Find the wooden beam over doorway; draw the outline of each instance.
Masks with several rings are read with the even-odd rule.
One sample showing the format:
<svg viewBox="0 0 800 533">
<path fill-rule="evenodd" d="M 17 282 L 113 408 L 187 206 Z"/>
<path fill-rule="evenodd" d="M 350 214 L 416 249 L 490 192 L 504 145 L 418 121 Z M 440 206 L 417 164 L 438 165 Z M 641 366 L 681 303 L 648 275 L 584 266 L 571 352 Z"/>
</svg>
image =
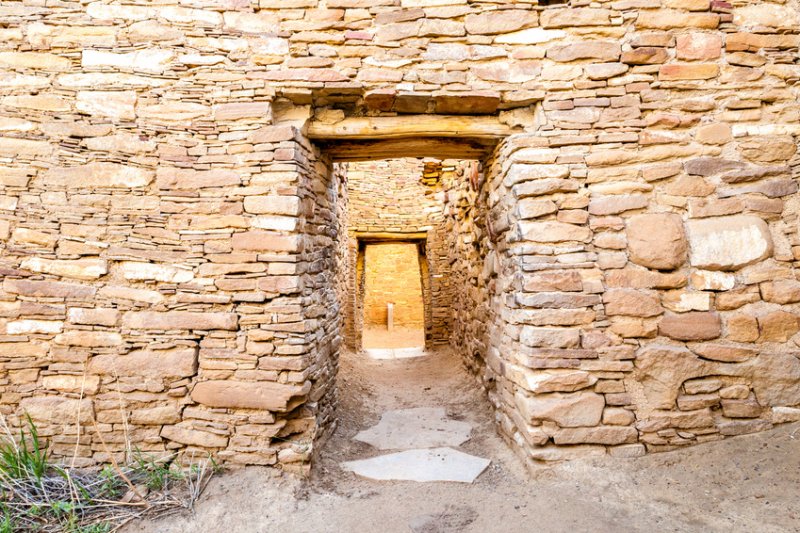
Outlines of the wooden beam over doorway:
<svg viewBox="0 0 800 533">
<path fill-rule="evenodd" d="M 427 157 L 439 159 L 467 159 L 482 160 L 492 152 L 497 143 L 496 139 L 452 139 L 418 137 L 414 138 L 406 138 L 369 141 L 364 140 L 360 141 L 316 142 L 333 161 L 363 161 L 402 158 L 406 157 L 417 158 Z"/>
<path fill-rule="evenodd" d="M 499 139 L 512 134 L 514 129 L 502 123 L 494 116 L 469 116 L 421 114 L 385 117 L 350 117 L 334 123 L 326 123 L 313 120 L 308 123 L 307 135 L 311 140 L 334 141 L 374 140 L 422 137 L 480 139 Z"/>
</svg>

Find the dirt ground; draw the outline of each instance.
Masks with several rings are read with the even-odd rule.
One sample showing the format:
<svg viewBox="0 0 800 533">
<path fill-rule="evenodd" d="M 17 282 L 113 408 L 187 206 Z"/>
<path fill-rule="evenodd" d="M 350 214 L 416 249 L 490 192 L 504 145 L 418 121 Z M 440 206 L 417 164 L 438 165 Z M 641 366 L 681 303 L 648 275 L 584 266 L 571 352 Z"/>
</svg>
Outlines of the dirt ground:
<svg viewBox="0 0 800 533">
<path fill-rule="evenodd" d="M 339 428 L 321 451 L 308 481 L 269 469 L 249 468 L 226 472 L 213 479 L 194 512 L 128 525 L 125 532 L 308 532 L 453 533 L 460 532 L 787 532 L 800 531 L 800 424 L 786 425 L 772 431 L 636 459 L 592 458 L 543 467 L 529 474 L 494 429 L 490 410 L 475 381 L 448 350 L 440 350 L 426 357 L 393 361 L 374 361 L 361 354 L 343 353 L 339 381 L 340 387 Z M 338 467 L 341 461 L 378 455 L 369 445 L 350 440 L 358 431 L 374 425 L 386 409 L 445 405 L 450 416 L 473 424 L 473 437 L 459 449 L 492 459 L 492 465 L 471 485 L 452 483 L 379 482 L 360 478 Z"/>
<path fill-rule="evenodd" d="M 395 327 L 393 331 L 389 332 L 384 328 L 377 328 L 373 327 L 363 329 L 362 342 L 363 348 L 367 349 L 372 348 L 397 348 L 420 347 L 425 346 L 425 333 L 424 329 L 415 329 L 399 327 Z"/>
</svg>

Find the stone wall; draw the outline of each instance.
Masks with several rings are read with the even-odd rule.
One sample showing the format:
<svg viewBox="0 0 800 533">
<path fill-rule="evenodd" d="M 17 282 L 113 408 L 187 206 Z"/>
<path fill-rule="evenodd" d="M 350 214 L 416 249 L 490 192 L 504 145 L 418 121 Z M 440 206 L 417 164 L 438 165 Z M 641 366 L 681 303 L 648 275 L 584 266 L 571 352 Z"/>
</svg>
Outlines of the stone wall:
<svg viewBox="0 0 800 533">
<path fill-rule="evenodd" d="M 471 260 L 453 290 L 483 304 L 489 322 L 481 324 L 462 307 L 455 315 L 469 357 L 484 353 L 485 365 L 477 364 L 509 441 L 529 460 L 549 460 L 589 453 L 636 455 L 746 433 L 800 418 L 798 188 L 800 5 L 798 1 L 620 0 L 545 6 L 529 0 L 509 4 L 462 0 L 169 0 L 162 3 L 7 3 L 0 6 L 0 255 L 0 411 L 15 424 L 28 411 L 59 456 L 77 455 L 77 464 L 100 463 L 125 452 L 127 439 L 146 451 L 211 452 L 230 462 L 306 466 L 314 443 L 334 428 L 335 377 L 346 281 L 345 200 L 341 169 L 306 138 L 308 120 L 331 125 L 357 115 L 484 114 L 512 132 L 482 166 L 485 185 L 457 193 L 486 208 L 451 207 L 460 233 L 478 239 L 458 245 Z"/>
<path fill-rule="evenodd" d="M 425 324 L 420 265 L 417 245 L 413 243 L 380 243 L 367 245 L 365 252 L 365 276 L 364 319 L 365 327 L 377 327 L 385 329 L 388 323 L 388 315 L 387 304 L 393 304 L 393 326 L 422 330 Z"/>
</svg>

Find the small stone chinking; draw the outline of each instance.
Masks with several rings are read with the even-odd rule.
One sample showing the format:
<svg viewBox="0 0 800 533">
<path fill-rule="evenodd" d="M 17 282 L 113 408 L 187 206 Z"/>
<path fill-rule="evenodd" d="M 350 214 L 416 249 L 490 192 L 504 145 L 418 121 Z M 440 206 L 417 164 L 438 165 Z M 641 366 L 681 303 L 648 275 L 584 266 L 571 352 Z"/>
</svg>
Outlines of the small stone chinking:
<svg viewBox="0 0 800 533">
<path fill-rule="evenodd" d="M 342 343 L 347 247 L 345 171 L 305 136 L 306 120 L 340 121 L 346 113 L 393 116 L 424 113 L 488 115 L 514 130 L 483 163 L 481 179 L 447 179 L 443 215 L 452 283 L 451 342 L 486 385 L 502 434 L 530 462 L 598 453 L 633 456 L 770 428 L 774 424 L 800 419 L 800 363 L 797 359 L 800 239 L 797 233 L 800 6 L 797 1 L 622 0 L 539 5 L 536 1 L 400 0 L 178 0 L 168 2 L 5 3 L 0 8 L 0 411 L 15 425 L 28 413 L 58 456 L 74 456 L 79 467 L 122 457 L 128 440 L 145 452 L 211 453 L 228 464 L 265 464 L 305 470 L 317 444 L 334 426 L 336 356 Z"/>
</svg>

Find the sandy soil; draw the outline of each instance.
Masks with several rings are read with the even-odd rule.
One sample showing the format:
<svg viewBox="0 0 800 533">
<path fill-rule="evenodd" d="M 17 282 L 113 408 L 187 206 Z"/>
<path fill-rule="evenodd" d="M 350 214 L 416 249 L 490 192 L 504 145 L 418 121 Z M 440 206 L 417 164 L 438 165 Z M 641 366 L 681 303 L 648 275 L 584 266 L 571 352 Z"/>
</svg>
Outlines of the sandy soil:
<svg viewBox="0 0 800 533">
<path fill-rule="evenodd" d="M 424 347 L 425 343 L 425 333 L 423 329 L 415 329 L 395 327 L 392 332 L 388 332 L 385 328 L 368 328 L 363 330 L 362 343 L 363 348 L 367 349 L 374 348 L 395 348 Z"/>
<path fill-rule="evenodd" d="M 335 434 L 324 446 L 308 481 L 269 469 L 249 468 L 224 473 L 212 481 L 194 512 L 128 525 L 126 532 L 378 532 L 382 533 L 531 532 L 800 532 L 800 424 L 786 425 L 772 431 L 635 459 L 594 458 L 544 467 L 529 474 L 494 430 L 490 411 L 476 383 L 450 351 L 442 350 L 423 358 L 382 361 L 370 360 L 361 354 L 343 353 L 339 381 L 341 387 L 340 424 Z M 473 437 L 460 448 L 466 452 L 492 458 L 492 465 L 471 485 L 448 483 L 378 482 L 362 479 L 339 468 L 338 462 L 380 454 L 367 445 L 350 440 L 356 432 L 377 423 L 381 413 L 387 409 L 419 406 L 446 406 L 449 415 L 473 424 Z"/>
</svg>

